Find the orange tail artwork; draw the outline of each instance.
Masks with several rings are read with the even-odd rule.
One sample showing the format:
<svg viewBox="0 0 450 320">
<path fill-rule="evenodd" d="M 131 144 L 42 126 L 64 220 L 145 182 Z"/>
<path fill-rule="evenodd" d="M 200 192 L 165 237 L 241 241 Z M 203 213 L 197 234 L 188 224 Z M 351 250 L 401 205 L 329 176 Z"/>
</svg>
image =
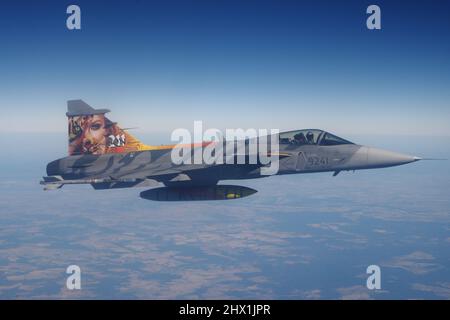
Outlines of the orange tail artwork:
<svg viewBox="0 0 450 320">
<path fill-rule="evenodd" d="M 106 109 L 95 109 L 90 106 L 81 100 L 70 100 L 68 103 L 68 111 L 66 114 L 68 118 L 68 151 L 69 155 L 80 155 L 87 154 L 100 155 L 110 153 L 119 153 L 160 149 L 170 147 L 168 146 L 151 146 L 143 144 L 139 140 L 123 129 L 116 123 L 108 119 L 105 115 L 110 110 Z"/>
</svg>

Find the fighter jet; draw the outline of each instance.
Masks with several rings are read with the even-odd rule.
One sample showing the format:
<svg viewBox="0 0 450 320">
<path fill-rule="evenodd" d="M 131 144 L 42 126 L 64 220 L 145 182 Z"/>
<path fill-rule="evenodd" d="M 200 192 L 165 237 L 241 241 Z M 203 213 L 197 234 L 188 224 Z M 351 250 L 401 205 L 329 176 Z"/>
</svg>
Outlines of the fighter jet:
<svg viewBox="0 0 450 320">
<path fill-rule="evenodd" d="M 95 190 L 137 187 L 150 187 L 150 189 L 140 193 L 141 198 L 159 201 L 223 200 L 243 198 L 258 192 L 248 187 L 218 184 L 221 181 L 262 178 L 270 176 L 261 173 L 268 164 L 258 160 L 252 163 L 229 163 L 225 161 L 211 164 L 173 163 L 171 155 L 173 150 L 180 146 L 174 145 L 151 146 L 143 144 L 126 129 L 122 129 L 117 123 L 111 121 L 104 115 L 111 111 L 107 109 L 95 109 L 81 100 L 69 100 L 67 115 L 68 121 L 68 156 L 48 163 L 47 174 L 41 182 L 45 190 L 58 189 L 67 184 L 90 184 Z M 356 144 L 320 129 L 302 129 L 271 135 L 269 139 L 276 139 L 278 146 L 277 152 L 267 148 L 267 155 L 275 156 L 278 163 L 277 175 L 305 173 L 332 172 L 335 177 L 342 171 L 382 168 L 401 165 L 421 160 L 417 157 Z M 199 152 L 212 142 L 192 143 L 192 153 Z M 248 145 L 252 139 L 248 138 L 244 145 Z"/>
</svg>

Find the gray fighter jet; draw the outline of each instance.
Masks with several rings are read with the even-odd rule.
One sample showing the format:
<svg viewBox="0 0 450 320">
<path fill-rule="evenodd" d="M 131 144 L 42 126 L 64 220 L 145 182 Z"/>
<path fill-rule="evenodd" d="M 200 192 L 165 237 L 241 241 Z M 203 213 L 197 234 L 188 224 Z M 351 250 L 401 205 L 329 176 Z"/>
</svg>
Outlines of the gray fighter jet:
<svg viewBox="0 0 450 320">
<path fill-rule="evenodd" d="M 47 166 L 47 174 L 41 182 L 46 190 L 57 189 L 67 184 L 90 184 L 96 189 L 108 189 L 138 187 L 149 187 L 153 188 L 140 193 L 141 198 L 160 201 L 221 200 L 241 198 L 253 194 L 257 191 L 243 186 L 218 185 L 218 181 L 261 178 L 268 176 L 262 174 L 263 168 L 268 166 L 261 161 L 230 164 L 226 161 L 210 164 L 176 164 L 172 161 L 171 154 L 176 145 L 158 146 L 145 145 L 127 131 L 108 119 L 105 115 L 109 109 L 95 109 L 81 100 L 70 100 L 68 104 L 69 156 L 50 162 Z M 269 136 L 269 140 L 277 139 L 278 151 L 273 153 L 269 147 L 266 152 L 278 161 L 278 175 L 299 173 L 332 172 L 334 177 L 343 171 L 391 167 L 421 160 L 417 157 L 356 144 L 325 131 L 317 129 L 302 129 Z M 191 144 L 192 153 L 201 152 L 207 144 Z M 248 138 L 244 145 L 248 145 L 252 138 Z M 250 154 L 245 154 L 244 158 L 249 159 Z M 244 147 L 244 151 L 248 152 L 249 148 Z"/>
</svg>

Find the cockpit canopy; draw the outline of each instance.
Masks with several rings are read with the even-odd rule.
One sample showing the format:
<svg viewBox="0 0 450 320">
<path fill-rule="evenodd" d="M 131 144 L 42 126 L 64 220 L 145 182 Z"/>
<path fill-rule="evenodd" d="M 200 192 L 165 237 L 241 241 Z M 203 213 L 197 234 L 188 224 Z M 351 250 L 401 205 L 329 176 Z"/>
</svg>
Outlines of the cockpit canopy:
<svg viewBox="0 0 450 320">
<path fill-rule="evenodd" d="M 322 130 L 314 129 L 302 129 L 304 130 L 299 130 L 280 133 L 280 144 L 303 145 L 317 145 L 328 146 L 350 144 L 354 144 L 349 141 L 336 136 L 328 132 Z"/>
</svg>

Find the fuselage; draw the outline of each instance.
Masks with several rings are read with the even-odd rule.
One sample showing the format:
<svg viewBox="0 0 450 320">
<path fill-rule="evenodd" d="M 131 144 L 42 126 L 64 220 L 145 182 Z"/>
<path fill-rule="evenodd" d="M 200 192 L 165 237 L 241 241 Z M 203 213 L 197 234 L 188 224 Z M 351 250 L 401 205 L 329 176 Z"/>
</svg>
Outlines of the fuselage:
<svg viewBox="0 0 450 320">
<path fill-rule="evenodd" d="M 119 178 L 131 180 L 144 172 L 148 176 L 167 185 L 172 186 L 187 184 L 210 185 L 222 180 L 251 179 L 265 177 L 261 172 L 261 166 L 257 164 L 248 164 L 244 165 L 232 164 L 211 165 L 205 164 L 174 164 L 171 159 L 171 149 L 163 149 L 161 150 L 154 150 L 98 155 L 87 154 L 83 155 L 69 156 L 49 163 L 47 167 L 47 175 L 52 176 L 60 176 L 65 180 L 115 179 Z M 416 157 L 366 146 L 355 144 L 324 131 L 315 129 L 308 129 L 280 133 L 279 138 L 279 153 L 285 156 L 279 158 L 279 167 L 276 175 L 332 171 L 336 174 L 341 171 L 380 168 L 400 165 L 420 160 Z M 174 180 L 182 172 L 189 176 L 189 181 Z"/>
<path fill-rule="evenodd" d="M 175 145 L 147 145 L 104 115 L 110 111 L 104 108 L 96 109 L 79 99 L 67 101 L 68 149 L 69 156 L 50 162 L 47 166 L 47 174 L 40 183 L 44 186 L 44 190 L 61 189 L 64 185 L 81 184 L 90 184 L 95 189 L 108 189 L 138 187 L 148 187 L 153 188 L 140 193 L 141 198 L 153 200 L 169 201 L 237 199 L 253 194 L 257 191 L 247 187 L 221 184 L 217 185 L 219 181 L 262 178 L 277 175 L 333 171 L 335 176 L 342 170 L 359 170 L 394 166 L 420 160 L 416 157 L 355 144 L 325 131 L 317 129 L 307 129 L 284 132 L 279 134 L 257 137 L 249 132 L 246 139 L 238 139 L 242 136 L 236 132 L 234 137 L 227 136 L 223 139 L 212 138 L 207 141 L 182 141 Z"/>
</svg>

